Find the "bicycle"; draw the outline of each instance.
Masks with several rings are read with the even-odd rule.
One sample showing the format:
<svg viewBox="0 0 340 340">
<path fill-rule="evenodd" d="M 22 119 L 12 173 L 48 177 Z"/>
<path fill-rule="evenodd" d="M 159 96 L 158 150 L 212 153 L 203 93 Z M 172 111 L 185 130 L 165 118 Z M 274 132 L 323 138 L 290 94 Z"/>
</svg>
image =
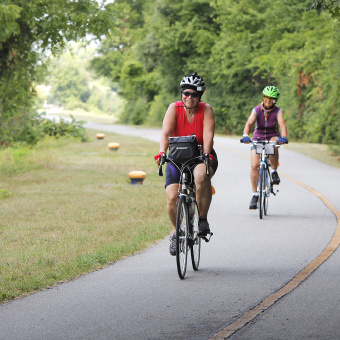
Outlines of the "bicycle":
<svg viewBox="0 0 340 340">
<path fill-rule="evenodd" d="M 169 162 L 180 170 L 180 176 L 178 194 L 179 199 L 178 204 L 176 220 L 176 261 L 178 274 L 181 279 L 185 278 L 187 266 L 187 258 L 189 249 L 190 249 L 192 266 L 194 271 L 198 270 L 200 261 L 201 243 L 202 238 L 208 243 L 213 233 L 209 233 L 209 238 L 206 236 L 199 236 L 198 222 L 199 220 L 199 212 L 196 199 L 195 184 L 193 178 L 193 174 L 190 167 L 198 160 L 205 161 L 207 175 L 210 176 L 209 163 L 209 154 L 207 154 L 192 158 L 180 165 L 167 158 L 164 153 L 161 157 L 158 172 L 159 176 L 163 176 L 162 167 L 166 162 Z"/>
<path fill-rule="evenodd" d="M 260 154 L 259 167 L 259 178 L 258 182 L 259 200 L 259 216 L 261 220 L 265 214 L 267 216 L 268 206 L 268 200 L 271 193 L 275 196 L 279 190 L 274 190 L 274 186 L 271 178 L 269 169 L 270 165 L 268 162 L 269 158 L 269 155 L 273 155 L 275 152 L 275 147 L 279 148 L 281 146 L 275 141 L 271 141 L 256 139 L 258 140 L 252 140 L 250 144 L 254 146 L 257 154 Z"/>
</svg>

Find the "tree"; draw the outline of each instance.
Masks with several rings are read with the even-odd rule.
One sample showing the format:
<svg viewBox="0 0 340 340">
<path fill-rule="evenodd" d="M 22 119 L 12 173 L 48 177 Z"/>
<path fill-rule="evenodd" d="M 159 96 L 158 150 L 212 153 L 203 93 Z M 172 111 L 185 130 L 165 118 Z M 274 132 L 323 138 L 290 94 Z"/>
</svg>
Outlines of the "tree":
<svg viewBox="0 0 340 340">
<path fill-rule="evenodd" d="M 112 114 L 116 114 L 119 108 L 119 100 L 112 84 L 104 77 L 98 78 L 93 71 L 89 69 L 89 61 L 95 56 L 96 52 L 95 46 L 88 46 L 84 43 L 72 43 L 61 55 L 56 58 L 52 58 L 49 64 L 49 74 L 46 80 L 51 87 L 48 99 L 48 103 L 62 105 L 64 109 L 68 110 L 81 109 L 94 112 L 103 112 Z M 115 107 L 112 106 L 114 101 Z"/>
<path fill-rule="evenodd" d="M 0 146 L 15 140 L 25 140 L 25 135 L 21 132 L 29 130 L 31 116 L 35 93 L 34 86 L 38 81 L 50 53 L 56 55 L 62 51 L 68 40 L 80 40 L 91 34 L 94 38 L 98 38 L 107 33 L 114 23 L 114 17 L 111 11 L 112 4 L 105 5 L 105 1 L 101 6 L 94 0 L 79 1 L 65 0 L 32 0 L 28 1 L 22 0 L 3 0 L 0 9 L 0 59 Z"/>
<path fill-rule="evenodd" d="M 313 0 L 312 4 L 310 6 L 307 11 L 316 10 L 319 16 L 323 10 L 326 10 L 330 12 L 333 18 L 335 18 L 340 21 L 340 1 L 338 0 Z"/>
<path fill-rule="evenodd" d="M 115 8 L 130 8 L 127 12 L 120 11 L 120 28 L 104 40 L 99 56 L 93 62 L 98 72 L 108 75 L 118 82 L 120 92 L 129 101 L 121 120 L 127 123 L 154 123 L 160 125 L 168 104 L 179 98 L 179 83 L 184 74 L 196 71 L 205 79 L 208 87 L 202 99 L 213 106 L 216 118 L 216 131 L 224 133 L 241 134 L 246 120 L 253 107 L 261 102 L 263 88 L 267 85 L 276 85 L 281 91 L 279 104 L 284 110 L 290 138 L 315 142 L 340 143 L 340 99 L 339 92 L 340 66 L 337 59 L 340 53 L 340 28 L 335 20 L 330 20 L 331 14 L 326 11 L 319 17 L 316 11 L 305 12 L 311 0 L 260 1 L 242 0 L 207 1 L 203 0 L 150 0 L 143 2 L 128 0 L 115 0 Z M 139 12 L 135 14 L 137 3 Z"/>
<path fill-rule="evenodd" d="M 167 105 L 179 95 L 178 85 L 180 80 L 184 75 L 200 69 L 199 73 L 204 76 L 205 70 L 204 66 L 209 52 L 219 31 L 219 26 L 213 21 L 214 9 L 209 0 L 190 1 L 186 0 L 162 0 L 158 1 L 150 0 L 142 2 L 126 0 L 115 1 L 116 11 L 126 5 L 128 16 L 121 9 L 121 21 L 120 30 L 111 35 L 103 42 L 99 57 L 94 60 L 93 65 L 99 74 L 110 74 L 114 81 L 118 81 L 120 93 L 127 101 L 125 111 L 122 115 L 121 120 L 126 123 L 140 124 L 147 121 L 155 123 L 159 121 L 164 114 Z"/>
</svg>

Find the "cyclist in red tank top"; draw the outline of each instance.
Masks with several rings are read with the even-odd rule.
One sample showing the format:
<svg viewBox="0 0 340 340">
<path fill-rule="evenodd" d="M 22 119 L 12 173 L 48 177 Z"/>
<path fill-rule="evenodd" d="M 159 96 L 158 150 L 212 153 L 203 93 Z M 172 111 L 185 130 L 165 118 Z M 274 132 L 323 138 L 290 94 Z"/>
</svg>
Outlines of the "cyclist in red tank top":
<svg viewBox="0 0 340 340">
<path fill-rule="evenodd" d="M 202 102 L 198 103 L 194 117 L 192 123 L 190 124 L 185 113 L 185 105 L 180 101 L 176 103 L 176 120 L 177 122 L 175 130 L 173 134 L 174 137 L 179 136 L 186 136 L 190 135 L 195 134 L 199 145 L 203 145 L 203 128 L 204 112 L 206 104 Z"/>
<path fill-rule="evenodd" d="M 210 153 L 210 168 L 211 174 L 209 178 L 206 174 L 206 167 L 204 163 L 198 162 L 195 166 L 193 171 L 196 188 L 196 194 L 198 206 L 200 214 L 199 227 L 199 231 L 202 236 L 210 233 L 210 229 L 207 217 L 212 198 L 211 178 L 216 171 L 218 164 L 217 155 L 213 148 L 215 121 L 213 109 L 210 105 L 200 101 L 205 89 L 205 81 L 196 73 L 186 75 L 180 82 L 181 92 L 181 101 L 170 104 L 164 117 L 160 143 L 159 153 L 154 157 L 158 166 L 161 154 L 167 152 L 169 144 L 169 137 L 175 136 L 187 136 L 195 133 L 198 143 L 202 145 L 203 153 Z M 167 211 L 171 222 L 176 228 L 177 200 L 177 196 L 179 184 L 179 171 L 168 162 L 165 169 L 166 177 Z M 175 235 L 170 237 L 170 255 L 176 255 Z"/>
</svg>

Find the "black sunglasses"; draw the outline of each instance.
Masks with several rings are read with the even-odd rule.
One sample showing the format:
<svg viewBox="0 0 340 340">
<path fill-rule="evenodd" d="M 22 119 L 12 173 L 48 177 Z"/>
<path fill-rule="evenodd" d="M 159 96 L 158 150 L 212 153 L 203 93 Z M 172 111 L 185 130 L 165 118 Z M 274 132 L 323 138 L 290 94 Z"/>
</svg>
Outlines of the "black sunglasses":
<svg viewBox="0 0 340 340">
<path fill-rule="evenodd" d="M 192 98 L 198 98 L 200 95 L 200 93 L 196 92 L 183 91 L 182 93 L 187 97 L 192 96 Z"/>
</svg>

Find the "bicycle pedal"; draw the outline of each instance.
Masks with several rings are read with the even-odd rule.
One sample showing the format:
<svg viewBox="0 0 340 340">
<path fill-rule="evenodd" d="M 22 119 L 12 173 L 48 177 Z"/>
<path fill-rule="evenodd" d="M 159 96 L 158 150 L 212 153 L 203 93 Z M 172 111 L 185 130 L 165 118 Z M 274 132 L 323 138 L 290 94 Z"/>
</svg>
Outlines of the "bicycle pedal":
<svg viewBox="0 0 340 340">
<path fill-rule="evenodd" d="M 208 243 L 210 240 L 213 234 L 212 231 L 211 233 L 206 235 L 207 236 L 202 236 L 201 239 L 202 237 L 205 241 L 206 242 Z M 209 238 L 206 237 L 209 235 Z"/>
</svg>

